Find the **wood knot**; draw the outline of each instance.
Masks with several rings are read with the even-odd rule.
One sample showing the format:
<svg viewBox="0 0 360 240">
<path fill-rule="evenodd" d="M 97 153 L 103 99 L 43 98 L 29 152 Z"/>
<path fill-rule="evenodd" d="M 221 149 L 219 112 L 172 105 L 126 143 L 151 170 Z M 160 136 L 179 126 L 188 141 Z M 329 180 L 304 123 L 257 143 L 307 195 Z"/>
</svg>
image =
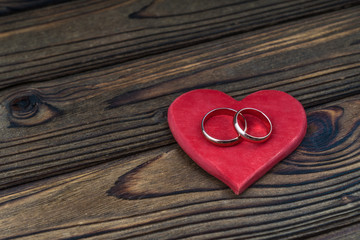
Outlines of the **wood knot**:
<svg viewBox="0 0 360 240">
<path fill-rule="evenodd" d="M 47 122 L 56 116 L 60 114 L 60 111 L 56 108 L 45 102 L 43 98 L 40 93 L 35 90 L 29 90 L 23 91 L 10 96 L 7 106 L 8 112 L 8 116 L 10 124 L 10 127 L 25 127 L 34 126 L 43 123 Z"/>
<path fill-rule="evenodd" d="M 9 110 L 11 114 L 14 118 L 19 119 L 17 118 L 24 119 L 29 118 L 35 115 L 38 110 L 38 108 L 40 101 L 39 97 L 36 95 L 32 94 L 30 95 L 26 95 L 15 97 L 14 99 L 10 101 L 9 106 Z"/>
<path fill-rule="evenodd" d="M 301 147 L 309 151 L 322 151 L 330 149 L 333 147 L 332 144 L 335 140 L 339 133 L 339 126 L 338 122 L 343 114 L 343 109 L 339 107 L 329 107 L 329 108 L 311 113 L 307 116 L 308 120 L 308 125 L 307 134 L 304 139 L 302 143 Z"/>
</svg>

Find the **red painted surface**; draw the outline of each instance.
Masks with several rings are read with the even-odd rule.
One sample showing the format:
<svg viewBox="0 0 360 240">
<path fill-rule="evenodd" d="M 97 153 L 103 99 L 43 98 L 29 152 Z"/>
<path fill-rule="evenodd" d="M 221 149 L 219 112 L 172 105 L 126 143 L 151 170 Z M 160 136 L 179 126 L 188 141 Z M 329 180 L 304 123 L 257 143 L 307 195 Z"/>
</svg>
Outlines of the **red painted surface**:
<svg viewBox="0 0 360 240">
<path fill-rule="evenodd" d="M 203 89 L 191 91 L 180 96 L 170 105 L 168 112 L 168 120 L 169 126 L 176 140 L 181 147 L 200 167 L 226 184 L 238 195 L 262 176 L 276 164 L 296 149 L 301 142 L 305 135 L 307 126 L 306 115 L 303 106 L 295 98 L 284 92 L 272 90 L 265 90 L 254 93 L 246 97 L 242 101 L 237 101 L 220 91 Z M 204 115 L 211 110 L 219 107 L 226 107 L 238 110 L 247 107 L 257 108 L 266 114 L 270 119 L 273 125 L 273 131 L 271 137 L 263 143 L 254 143 L 243 141 L 236 145 L 229 147 L 216 146 L 205 138 L 201 131 L 201 122 Z M 232 116 L 221 115 L 211 118 L 205 125 L 207 132 L 218 138 L 232 138 L 237 135 L 232 124 Z M 245 116 L 248 122 L 249 133 L 259 136 L 267 130 L 258 119 L 249 116 Z"/>
</svg>

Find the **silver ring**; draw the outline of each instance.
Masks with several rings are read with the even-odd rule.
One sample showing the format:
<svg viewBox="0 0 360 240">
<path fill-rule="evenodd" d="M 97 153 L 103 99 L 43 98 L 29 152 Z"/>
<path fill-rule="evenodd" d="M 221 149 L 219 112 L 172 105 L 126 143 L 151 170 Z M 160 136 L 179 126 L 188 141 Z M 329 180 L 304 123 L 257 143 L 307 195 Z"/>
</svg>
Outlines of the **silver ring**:
<svg viewBox="0 0 360 240">
<path fill-rule="evenodd" d="M 272 132 L 272 124 L 269 118 L 261 111 L 257 109 L 253 108 L 246 108 L 239 110 L 234 117 L 234 120 L 233 120 L 235 128 L 241 137 L 248 141 L 253 142 L 263 142 L 267 140 L 270 136 Z M 247 128 L 243 129 L 241 128 L 238 122 L 238 117 L 240 114 L 244 118 L 243 114 L 245 114 L 246 113 L 251 114 L 259 118 L 264 121 L 268 128 L 269 129 L 266 135 L 258 137 L 250 135 L 251 134 L 246 133 Z"/>
<path fill-rule="evenodd" d="M 237 111 L 233 109 L 229 108 L 217 108 L 210 111 L 203 117 L 201 125 L 203 134 L 206 138 L 206 139 L 215 144 L 221 146 L 231 146 L 236 144 L 242 140 L 239 134 L 236 138 L 233 138 L 224 140 L 215 138 L 211 136 L 206 132 L 205 127 L 205 123 L 212 117 L 220 115 L 226 115 L 233 116 L 237 114 Z M 242 114 L 241 113 L 236 116 L 241 115 L 243 118 L 244 122 L 244 126 L 245 132 L 247 128 L 247 124 L 246 120 Z"/>
</svg>

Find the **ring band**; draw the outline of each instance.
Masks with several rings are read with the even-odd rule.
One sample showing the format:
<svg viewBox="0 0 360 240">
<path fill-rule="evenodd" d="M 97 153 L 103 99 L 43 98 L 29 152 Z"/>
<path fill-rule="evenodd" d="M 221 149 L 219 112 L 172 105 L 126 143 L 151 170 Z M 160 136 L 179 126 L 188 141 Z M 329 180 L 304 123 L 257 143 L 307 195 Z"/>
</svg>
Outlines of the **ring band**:
<svg viewBox="0 0 360 240">
<path fill-rule="evenodd" d="M 222 115 L 227 115 L 232 116 L 236 115 L 236 116 L 240 115 L 243 117 L 244 121 L 244 128 L 246 132 L 247 127 L 247 123 L 245 118 L 244 117 L 241 113 L 237 114 L 238 113 L 236 110 L 229 108 L 217 108 L 210 111 L 203 117 L 201 125 L 203 134 L 207 139 L 208 140 L 217 145 L 222 146 L 231 146 L 236 144 L 240 141 L 242 140 L 239 134 L 236 138 L 228 139 L 224 140 L 215 138 L 211 136 L 206 132 L 205 127 L 205 123 L 211 118 L 215 116 Z"/>
<path fill-rule="evenodd" d="M 270 136 L 272 132 L 272 124 L 269 118 L 261 111 L 257 109 L 253 108 L 246 108 L 239 110 L 234 117 L 234 120 L 233 120 L 235 128 L 241 137 L 248 141 L 253 142 L 263 142 L 267 140 Z M 267 126 L 269 130 L 267 134 L 264 136 L 259 137 L 253 136 L 247 133 L 246 132 L 247 128 L 243 129 L 241 128 L 238 122 L 238 116 L 241 115 L 245 119 L 243 115 L 246 113 L 254 115 L 264 121 Z"/>
</svg>

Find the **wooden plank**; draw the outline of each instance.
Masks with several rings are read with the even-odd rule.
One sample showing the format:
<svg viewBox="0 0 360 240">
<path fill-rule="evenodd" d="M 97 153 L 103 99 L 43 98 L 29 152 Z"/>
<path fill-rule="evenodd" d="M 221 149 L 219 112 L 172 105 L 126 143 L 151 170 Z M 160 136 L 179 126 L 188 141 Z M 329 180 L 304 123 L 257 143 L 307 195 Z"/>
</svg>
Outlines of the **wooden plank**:
<svg viewBox="0 0 360 240">
<path fill-rule="evenodd" d="M 57 239 L 61 238 L 80 239 L 116 239 L 120 238 L 143 239 L 169 239 L 173 238 L 210 239 L 238 238 L 243 239 L 275 239 L 302 238 L 332 231 L 341 227 L 360 223 L 360 217 L 360 134 L 360 95 L 308 110 L 309 127 L 306 137 L 300 147 L 241 195 L 237 196 L 220 182 L 195 165 L 176 144 L 128 157 L 120 158 L 115 161 L 92 168 L 0 192 L 0 230 L 3 239 Z M 336 236 L 340 238 L 360 234 L 359 228 L 352 228 L 352 234 L 347 231 L 338 231 Z"/>
<path fill-rule="evenodd" d="M 248 94 L 263 89 L 277 89 L 290 93 L 308 107 L 359 93 L 360 87 L 359 77 L 360 71 L 359 65 L 360 43 L 359 7 L 272 28 L 232 37 L 193 47 L 151 57 L 95 72 L 39 83 L 26 84 L 2 90 L 0 94 L 0 158 L 2 162 L 0 166 L 0 189 L 13 186 L 71 171 L 119 158 L 134 153 L 174 143 L 172 136 L 168 128 L 166 116 L 168 106 L 180 94 L 192 89 L 203 88 L 211 88 L 221 90 L 240 100 Z"/>
<path fill-rule="evenodd" d="M 360 232 L 359 231 L 360 227 L 360 223 L 356 223 L 354 224 L 349 225 L 351 226 L 346 226 L 339 229 L 316 236 L 309 238 L 309 240 L 329 240 L 327 239 L 338 240 L 346 239 L 349 240 L 355 240 L 359 239 Z"/>
<path fill-rule="evenodd" d="M 52 79 L 123 62 L 157 53 L 180 48 L 276 24 L 360 4 L 360 0 L 304 0 L 296 1 L 274 0 L 241 1 L 229 0 L 207 0 L 205 5 L 203 1 L 181 0 L 140 0 L 136 1 L 116 0 L 80 0 L 26 12 L 20 15 L 16 14 L 0 18 L 0 88 L 25 82 L 34 82 Z"/>
<path fill-rule="evenodd" d="M 16 0 L 18 1 L 10 0 L 0 0 L 0 16 L 2 16 L 20 12 L 32 9 L 51 5 L 61 3 L 67 1 L 71 1 L 69 0 L 30 0 L 32 1 L 26 0 Z"/>
</svg>

